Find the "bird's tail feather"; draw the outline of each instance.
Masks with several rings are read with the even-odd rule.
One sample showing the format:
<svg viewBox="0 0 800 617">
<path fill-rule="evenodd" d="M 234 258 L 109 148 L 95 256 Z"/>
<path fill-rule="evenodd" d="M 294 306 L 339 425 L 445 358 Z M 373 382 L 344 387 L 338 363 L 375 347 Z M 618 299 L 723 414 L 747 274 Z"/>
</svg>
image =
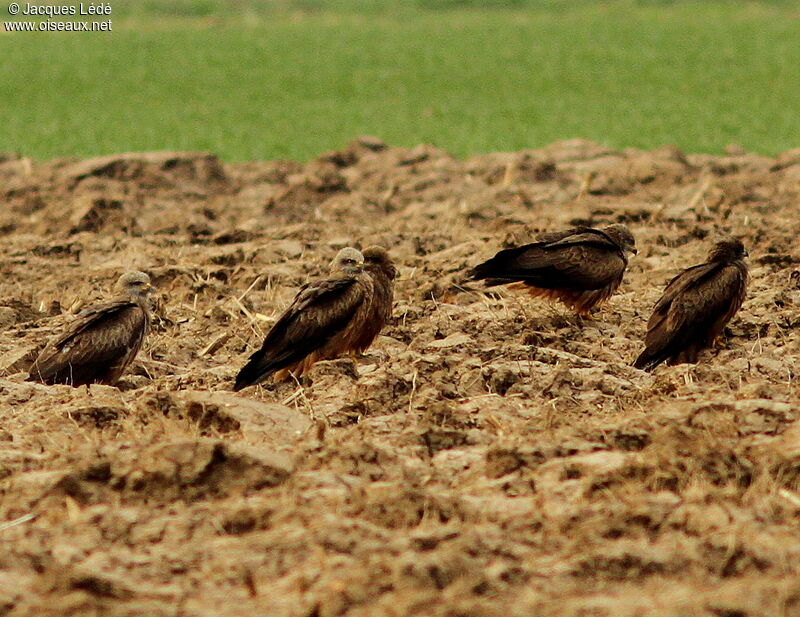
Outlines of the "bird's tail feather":
<svg viewBox="0 0 800 617">
<path fill-rule="evenodd" d="M 637 358 L 632 365 L 636 368 L 649 372 L 653 370 L 667 359 L 667 355 L 663 353 L 653 353 L 651 350 L 645 349 Z"/>
<path fill-rule="evenodd" d="M 472 280 L 479 280 L 488 278 L 493 276 L 493 270 L 495 269 L 489 260 L 470 269 L 467 274 L 467 277 Z"/>
<path fill-rule="evenodd" d="M 264 357 L 255 357 L 250 359 L 238 373 L 233 387 L 233 391 L 237 392 L 249 386 L 258 384 L 270 376 L 277 368 L 270 363 L 265 365 L 263 362 Z"/>
</svg>

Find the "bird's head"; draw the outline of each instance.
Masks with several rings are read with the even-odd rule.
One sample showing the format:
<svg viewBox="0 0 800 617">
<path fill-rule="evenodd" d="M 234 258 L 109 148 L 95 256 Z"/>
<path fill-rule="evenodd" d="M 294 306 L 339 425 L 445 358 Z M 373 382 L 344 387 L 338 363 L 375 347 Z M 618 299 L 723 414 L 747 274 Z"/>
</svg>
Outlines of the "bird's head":
<svg viewBox="0 0 800 617">
<path fill-rule="evenodd" d="M 120 276 L 117 282 L 117 286 L 124 295 L 134 297 L 143 298 L 153 291 L 153 287 L 151 283 L 150 278 L 146 273 L 138 271 L 129 271 Z"/>
<path fill-rule="evenodd" d="M 633 253 L 634 255 L 638 253 L 634 237 L 630 230 L 624 224 L 614 224 L 603 228 L 602 231 L 616 243 L 623 251 Z"/>
<path fill-rule="evenodd" d="M 355 276 L 362 272 L 364 267 L 364 257 L 361 252 L 354 248 L 350 247 L 346 247 L 339 251 L 331 264 L 331 272 L 341 272 L 349 276 Z"/>
<path fill-rule="evenodd" d="M 708 257 L 708 262 L 722 262 L 727 263 L 747 257 L 748 253 L 742 242 L 737 238 L 729 237 L 717 242 L 710 251 Z"/>
<path fill-rule="evenodd" d="M 367 264 L 372 264 L 380 268 L 386 275 L 390 279 L 394 279 L 398 273 L 396 268 L 388 252 L 384 247 L 377 245 L 367 247 L 362 252 L 364 259 Z"/>
</svg>

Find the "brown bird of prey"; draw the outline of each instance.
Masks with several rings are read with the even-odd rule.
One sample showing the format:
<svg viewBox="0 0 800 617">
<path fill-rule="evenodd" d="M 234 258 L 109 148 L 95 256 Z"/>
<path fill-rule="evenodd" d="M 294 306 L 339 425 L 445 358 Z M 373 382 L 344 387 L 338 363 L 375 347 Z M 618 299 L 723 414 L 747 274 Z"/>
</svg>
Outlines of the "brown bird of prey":
<svg viewBox="0 0 800 617">
<path fill-rule="evenodd" d="M 391 316 L 393 304 L 393 294 L 394 280 L 397 275 L 397 270 L 386 249 L 381 246 L 374 245 L 366 248 L 362 252 L 364 258 L 365 270 L 373 279 L 374 291 L 370 304 L 369 315 L 357 341 L 356 347 L 359 354 L 368 348 L 386 324 Z"/>
<path fill-rule="evenodd" d="M 48 343 L 31 366 L 27 380 L 51 384 L 86 385 L 95 383 L 112 384 L 116 382 L 140 350 L 149 325 L 149 310 L 146 297 L 152 290 L 149 275 L 138 271 L 129 271 L 118 279 L 116 286 L 120 294 L 111 301 L 90 306 L 79 313 L 76 319 L 64 333 Z"/>
<path fill-rule="evenodd" d="M 701 350 L 710 346 L 722 332 L 725 326 L 741 307 L 746 295 L 748 279 L 748 267 L 744 260 L 748 253 L 739 239 L 731 238 L 715 244 L 708 256 L 707 262 L 684 270 L 668 283 L 663 294 L 656 304 L 648 323 L 648 331 L 645 339 L 646 347 L 634 363 L 635 367 L 649 371 L 665 361 L 671 365 L 696 361 Z"/>
<path fill-rule="evenodd" d="M 621 283 L 628 263 L 628 253 L 636 253 L 635 239 L 626 226 L 616 223 L 601 229 L 582 227 L 540 236 L 538 242 L 500 251 L 494 257 L 472 269 L 469 274 L 473 279 L 484 280 L 488 286 L 506 284 L 525 289 L 530 295 L 559 301 L 580 315 L 588 315 L 593 308 L 610 297 Z"/>
<path fill-rule="evenodd" d="M 353 248 L 348 247 L 341 250 L 331 264 L 331 276 L 307 284 L 301 288 L 291 304 L 268 333 L 260 349 L 251 355 L 248 362 L 238 373 L 233 389 L 238 391 L 248 386 L 257 384 L 274 374 L 275 381 L 281 381 L 291 373 L 299 377 L 317 361 L 339 357 L 346 354 L 363 352 L 372 342 L 385 323 L 391 311 L 391 278 L 394 274 L 394 268 L 384 249 L 375 246 L 367 250 L 368 262 L 362 253 Z"/>
</svg>

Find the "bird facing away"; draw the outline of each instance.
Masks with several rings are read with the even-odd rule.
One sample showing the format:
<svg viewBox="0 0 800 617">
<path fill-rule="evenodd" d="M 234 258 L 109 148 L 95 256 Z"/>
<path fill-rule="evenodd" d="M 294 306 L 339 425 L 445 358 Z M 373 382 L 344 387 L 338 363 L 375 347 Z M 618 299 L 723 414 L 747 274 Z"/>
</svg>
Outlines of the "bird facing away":
<svg viewBox="0 0 800 617">
<path fill-rule="evenodd" d="M 362 352 L 370 345 L 391 312 L 391 285 L 376 294 L 376 277 L 393 275 L 394 269 L 384 250 L 378 248 L 369 252 L 371 261 L 366 263 L 364 254 L 353 248 L 348 247 L 341 250 L 331 264 L 331 275 L 327 278 L 312 281 L 301 288 L 291 304 L 268 333 L 260 349 L 251 355 L 248 362 L 238 373 L 233 389 L 238 391 L 248 386 L 258 384 L 273 374 L 275 381 L 281 381 L 291 373 L 299 377 L 317 361 L 339 357 L 345 354 Z M 389 307 L 385 306 L 388 297 Z"/>
<path fill-rule="evenodd" d="M 538 242 L 500 251 L 492 258 L 472 269 L 469 274 L 471 278 L 486 281 L 487 286 L 506 284 L 526 290 L 530 295 L 559 301 L 580 315 L 588 315 L 593 308 L 610 297 L 621 283 L 628 263 L 628 253 L 636 254 L 635 238 L 625 225 L 616 224 L 600 229 L 582 227 L 541 235 Z"/>
<path fill-rule="evenodd" d="M 114 384 L 139 352 L 148 329 L 150 320 L 147 296 L 153 289 L 148 275 L 138 271 L 129 271 L 122 275 L 115 284 L 119 295 L 108 302 L 93 305 L 81 311 L 65 332 L 48 343 L 31 366 L 27 380 L 51 384 L 86 385 L 95 383 Z"/>
<path fill-rule="evenodd" d="M 696 361 L 701 350 L 710 346 L 722 332 L 725 326 L 741 307 L 746 295 L 748 279 L 748 267 L 744 260 L 748 253 L 739 239 L 731 238 L 716 243 L 708 255 L 707 262 L 684 270 L 668 283 L 649 320 L 645 341 L 646 347 L 634 363 L 635 367 L 649 371 L 665 361 L 671 365 Z"/>
</svg>

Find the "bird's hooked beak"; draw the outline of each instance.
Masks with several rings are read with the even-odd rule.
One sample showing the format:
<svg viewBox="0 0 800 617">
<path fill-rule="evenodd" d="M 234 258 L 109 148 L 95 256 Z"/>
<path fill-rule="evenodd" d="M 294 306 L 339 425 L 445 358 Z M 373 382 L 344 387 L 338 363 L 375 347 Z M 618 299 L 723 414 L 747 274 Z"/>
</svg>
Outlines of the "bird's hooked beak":
<svg viewBox="0 0 800 617">
<path fill-rule="evenodd" d="M 364 263 L 357 263 L 350 263 L 346 264 L 341 267 L 342 271 L 349 276 L 356 276 L 360 274 L 364 271 Z"/>
<path fill-rule="evenodd" d="M 630 249 L 629 250 L 634 256 L 637 255 L 638 255 L 638 251 L 636 247 L 632 246 L 628 248 Z"/>
<path fill-rule="evenodd" d="M 148 298 L 158 289 L 150 283 L 145 283 L 135 294 L 142 298 Z"/>
<path fill-rule="evenodd" d="M 747 249 L 745 247 L 743 251 L 743 256 L 745 257 L 749 257 L 749 253 Z"/>
</svg>

